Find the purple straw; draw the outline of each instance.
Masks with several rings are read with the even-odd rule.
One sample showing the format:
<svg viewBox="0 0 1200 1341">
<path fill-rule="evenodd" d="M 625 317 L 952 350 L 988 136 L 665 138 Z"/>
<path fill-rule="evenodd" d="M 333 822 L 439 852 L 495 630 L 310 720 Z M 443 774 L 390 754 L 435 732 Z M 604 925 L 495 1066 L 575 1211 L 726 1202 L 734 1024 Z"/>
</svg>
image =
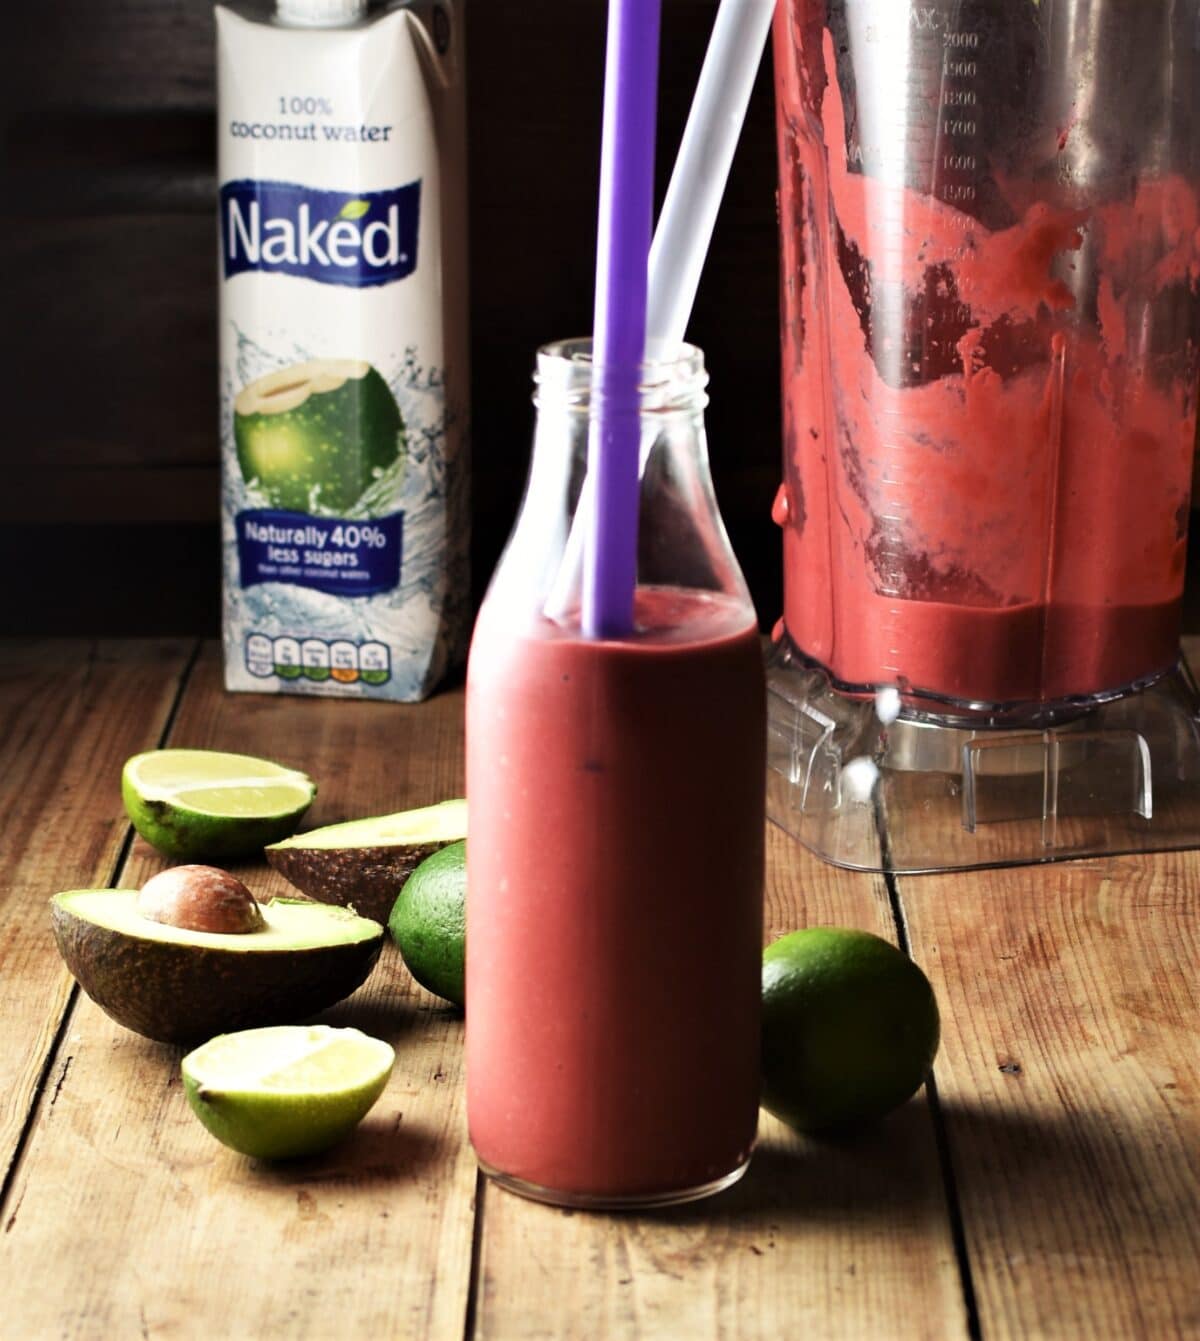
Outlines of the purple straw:
<svg viewBox="0 0 1200 1341">
<path fill-rule="evenodd" d="M 595 483 L 593 510 L 586 536 L 583 581 L 583 633 L 590 638 L 623 637 L 632 631 L 636 571 L 639 480 L 639 371 L 645 351 L 648 265 L 652 220 L 660 0 L 609 0 L 603 122 L 593 347 L 595 416 L 590 437 L 588 469 Z"/>
</svg>

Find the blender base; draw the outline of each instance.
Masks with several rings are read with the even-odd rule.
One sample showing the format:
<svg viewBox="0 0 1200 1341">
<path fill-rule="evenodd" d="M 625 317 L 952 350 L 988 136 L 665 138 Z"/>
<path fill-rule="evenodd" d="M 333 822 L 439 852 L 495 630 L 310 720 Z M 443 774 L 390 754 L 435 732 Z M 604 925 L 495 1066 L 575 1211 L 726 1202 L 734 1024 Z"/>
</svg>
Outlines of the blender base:
<svg viewBox="0 0 1200 1341">
<path fill-rule="evenodd" d="M 1102 701 L 1083 700 L 1026 709 L 1024 719 L 983 711 L 956 713 L 946 705 L 903 699 L 894 687 L 855 695 L 837 691 L 825 670 L 795 651 L 784 636 L 768 659 L 768 817 L 826 861 L 851 869 L 912 874 L 980 867 L 1041 863 L 1087 856 L 1200 847 L 1200 693 L 1182 655 L 1169 671 Z"/>
</svg>

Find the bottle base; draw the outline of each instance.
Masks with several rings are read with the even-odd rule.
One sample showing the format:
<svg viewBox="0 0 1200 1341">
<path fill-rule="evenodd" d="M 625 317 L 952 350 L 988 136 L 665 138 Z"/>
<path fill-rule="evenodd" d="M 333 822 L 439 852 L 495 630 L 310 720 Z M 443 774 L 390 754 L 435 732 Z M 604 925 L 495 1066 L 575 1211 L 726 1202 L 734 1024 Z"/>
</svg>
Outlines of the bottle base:
<svg viewBox="0 0 1200 1341">
<path fill-rule="evenodd" d="M 657 1209 L 680 1205 L 710 1197 L 736 1184 L 746 1172 L 752 1156 L 748 1153 L 745 1159 L 731 1171 L 714 1180 L 680 1189 L 642 1193 L 620 1194 L 576 1192 L 543 1186 L 506 1173 L 489 1165 L 482 1158 L 478 1161 L 480 1169 L 495 1184 L 526 1199 L 564 1208 L 593 1211 L 631 1211 Z"/>
</svg>

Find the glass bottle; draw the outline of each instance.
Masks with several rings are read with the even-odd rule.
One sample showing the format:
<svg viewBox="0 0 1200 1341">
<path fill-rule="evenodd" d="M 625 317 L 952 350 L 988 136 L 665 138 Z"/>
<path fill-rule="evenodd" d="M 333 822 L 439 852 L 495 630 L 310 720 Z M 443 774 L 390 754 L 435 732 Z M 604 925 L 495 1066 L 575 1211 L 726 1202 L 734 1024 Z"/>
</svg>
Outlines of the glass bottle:
<svg viewBox="0 0 1200 1341">
<path fill-rule="evenodd" d="M 673 1204 L 712 1193 L 738 1179 L 751 1154 L 758 1109 L 765 754 L 764 674 L 754 610 L 718 513 L 709 477 L 703 419 L 706 379 L 701 351 L 680 345 L 644 365 L 641 392 L 642 470 L 634 631 L 625 638 L 589 640 L 581 634 L 578 592 L 582 527 L 573 522 L 585 489 L 588 428 L 594 422 L 589 341 L 548 345 L 537 355 L 535 448 L 521 513 L 478 616 L 469 660 L 467 698 L 468 877 L 467 1024 L 468 1113 L 472 1140 L 484 1171 L 516 1192 L 558 1204 L 599 1207 Z"/>
</svg>

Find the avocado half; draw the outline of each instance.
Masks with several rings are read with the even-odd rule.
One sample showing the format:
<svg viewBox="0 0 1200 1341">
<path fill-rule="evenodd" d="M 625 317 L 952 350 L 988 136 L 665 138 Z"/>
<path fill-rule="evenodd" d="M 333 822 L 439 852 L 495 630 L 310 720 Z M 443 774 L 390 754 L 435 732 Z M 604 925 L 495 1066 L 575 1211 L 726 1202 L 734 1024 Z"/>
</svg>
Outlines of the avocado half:
<svg viewBox="0 0 1200 1341">
<path fill-rule="evenodd" d="M 191 1043 L 243 1028 L 301 1021 L 345 998 L 363 982 L 378 958 L 383 943 L 384 927 L 345 909 L 295 900 L 276 899 L 262 906 L 263 929 L 239 934 L 192 931 L 150 921 L 136 910 L 137 890 L 68 890 L 51 898 L 52 927 L 62 958 L 88 996 L 118 1023 L 149 1038 L 171 1043 Z"/>
<path fill-rule="evenodd" d="M 404 883 L 425 858 L 447 845 L 467 837 L 467 802 L 463 799 L 452 799 L 427 807 L 327 826 L 288 838 L 265 848 L 266 861 L 296 887 L 311 897 L 327 903 L 350 905 L 364 916 L 386 923 Z"/>
</svg>

